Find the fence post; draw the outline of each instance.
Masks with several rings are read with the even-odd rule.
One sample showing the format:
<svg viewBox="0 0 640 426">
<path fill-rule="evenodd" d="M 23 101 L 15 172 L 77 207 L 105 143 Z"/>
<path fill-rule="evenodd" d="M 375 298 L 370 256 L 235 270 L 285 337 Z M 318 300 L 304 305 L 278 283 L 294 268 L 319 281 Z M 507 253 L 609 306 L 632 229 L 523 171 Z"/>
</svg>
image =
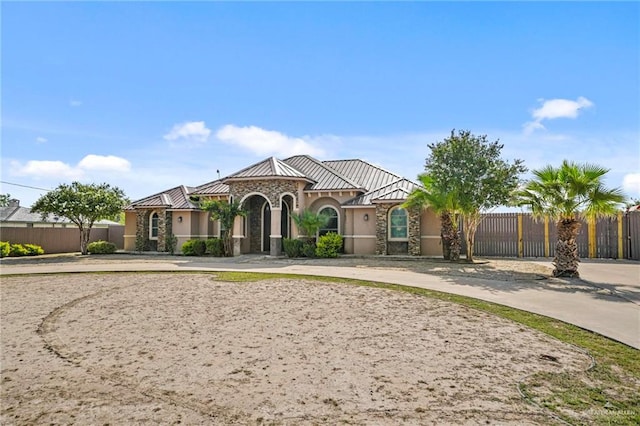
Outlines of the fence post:
<svg viewBox="0 0 640 426">
<path fill-rule="evenodd" d="M 544 218 L 544 254 L 545 258 L 550 256 L 549 237 L 549 216 L 545 215 Z"/>
<path fill-rule="evenodd" d="M 596 240 L 596 221 L 593 219 L 588 219 L 588 258 L 595 258 L 597 253 Z"/>
<path fill-rule="evenodd" d="M 518 239 L 518 257 L 522 258 L 523 256 L 524 258 L 524 252 L 523 231 L 523 220 L 522 213 L 518 213 L 517 215 Z"/>
<path fill-rule="evenodd" d="M 617 227 L 618 243 L 617 258 L 619 259 L 623 259 L 624 257 L 623 234 L 623 214 L 620 210 L 617 214 Z"/>
</svg>

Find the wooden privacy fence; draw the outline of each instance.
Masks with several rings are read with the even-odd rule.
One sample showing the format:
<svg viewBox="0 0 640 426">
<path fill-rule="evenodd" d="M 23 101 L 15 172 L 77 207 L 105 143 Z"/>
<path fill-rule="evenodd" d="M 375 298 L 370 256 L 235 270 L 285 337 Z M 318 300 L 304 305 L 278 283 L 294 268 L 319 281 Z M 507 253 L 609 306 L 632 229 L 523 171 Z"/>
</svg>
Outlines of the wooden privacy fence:
<svg viewBox="0 0 640 426">
<path fill-rule="evenodd" d="M 60 228 L 48 227 L 3 227 L 0 228 L 0 240 L 14 243 L 26 244 L 26 243 L 39 245 L 44 249 L 45 253 L 67 253 L 80 251 L 80 234 L 77 227 Z M 124 245 L 124 226 L 118 226 L 114 225 L 107 228 L 92 228 L 90 236 L 90 242 L 101 240 L 109 241 L 115 244 L 118 249 L 123 249 Z"/>
<path fill-rule="evenodd" d="M 481 256 L 527 257 L 551 257 L 555 256 L 556 232 L 556 223 L 546 218 L 542 220 L 534 220 L 530 214 L 512 213 L 485 214 L 478 228 L 475 239 L 474 254 Z M 640 260 L 640 211 L 626 213 L 620 212 L 616 217 L 600 219 L 593 223 L 583 221 L 577 240 L 579 256 L 585 258 L 612 258 Z"/>
</svg>

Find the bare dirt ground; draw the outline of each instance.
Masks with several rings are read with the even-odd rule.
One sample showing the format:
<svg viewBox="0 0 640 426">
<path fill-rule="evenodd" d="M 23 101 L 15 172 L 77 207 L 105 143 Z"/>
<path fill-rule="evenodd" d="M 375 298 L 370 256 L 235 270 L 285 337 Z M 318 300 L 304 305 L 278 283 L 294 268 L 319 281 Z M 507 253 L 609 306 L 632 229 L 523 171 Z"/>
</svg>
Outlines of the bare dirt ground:
<svg viewBox="0 0 640 426">
<path fill-rule="evenodd" d="M 553 424 L 553 420 L 521 398 L 516 385 L 523 377 L 536 372 L 582 371 L 589 366 L 590 359 L 576 349 L 518 324 L 450 303 L 389 290 L 288 279 L 243 283 L 218 282 L 213 274 L 143 274 L 117 273 L 1 277 L 1 424 L 273 424 L 292 425 L 335 424 Z M 405 261 L 389 267 L 418 267 Z M 378 263 L 362 267 L 384 267 Z M 521 271 L 533 275 L 541 271 Z"/>
</svg>

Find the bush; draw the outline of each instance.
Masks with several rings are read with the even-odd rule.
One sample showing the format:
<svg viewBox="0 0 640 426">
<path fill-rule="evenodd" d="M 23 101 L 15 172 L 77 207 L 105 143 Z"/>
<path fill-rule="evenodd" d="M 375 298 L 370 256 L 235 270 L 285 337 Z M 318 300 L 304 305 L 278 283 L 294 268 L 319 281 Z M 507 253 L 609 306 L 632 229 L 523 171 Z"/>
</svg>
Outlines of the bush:
<svg viewBox="0 0 640 426">
<path fill-rule="evenodd" d="M 311 258 L 315 257 L 316 250 L 316 246 L 315 241 L 311 240 L 308 240 L 303 242 L 302 252 L 303 256 Z"/>
<path fill-rule="evenodd" d="M 27 252 L 27 256 L 33 256 L 40 255 L 44 254 L 44 251 L 41 246 L 33 244 L 24 244 L 23 246 Z"/>
<path fill-rule="evenodd" d="M 211 238 L 206 240 L 205 245 L 206 243 L 206 253 L 213 256 L 218 257 L 224 257 L 224 241 L 219 238 Z"/>
<path fill-rule="evenodd" d="M 206 244 L 204 240 L 192 239 L 186 241 L 182 246 L 182 253 L 187 256 L 203 256 L 206 251 Z"/>
<path fill-rule="evenodd" d="M 176 236 L 174 234 L 170 234 L 168 238 L 166 240 L 166 249 L 172 256 L 175 252 L 175 248 L 176 250 L 178 240 Z"/>
<path fill-rule="evenodd" d="M 0 256 L 1 258 L 9 256 L 10 252 L 10 243 L 8 242 L 0 241 Z"/>
<path fill-rule="evenodd" d="M 283 241 L 283 248 L 286 255 L 290 258 L 294 258 L 301 257 L 303 253 L 303 248 L 304 242 L 298 239 L 284 238 Z"/>
<path fill-rule="evenodd" d="M 116 245 L 110 242 L 100 240 L 88 244 L 87 249 L 90 254 L 112 254 L 116 252 Z"/>
<path fill-rule="evenodd" d="M 337 258 L 342 248 L 343 240 L 342 236 L 333 232 L 329 232 L 319 238 L 317 244 L 315 252 L 316 256 L 323 258 Z"/>
<path fill-rule="evenodd" d="M 14 257 L 26 256 L 28 253 L 27 249 L 22 245 L 20 244 L 11 244 L 10 247 L 10 251 L 9 256 Z"/>
</svg>

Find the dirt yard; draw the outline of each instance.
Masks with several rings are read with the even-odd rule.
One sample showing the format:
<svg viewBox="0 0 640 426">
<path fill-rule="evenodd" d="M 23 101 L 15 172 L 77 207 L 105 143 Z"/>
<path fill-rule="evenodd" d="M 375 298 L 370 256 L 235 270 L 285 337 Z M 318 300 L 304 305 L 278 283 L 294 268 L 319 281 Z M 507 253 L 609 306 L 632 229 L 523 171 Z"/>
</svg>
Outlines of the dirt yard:
<svg viewBox="0 0 640 426">
<path fill-rule="evenodd" d="M 585 370 L 591 360 L 570 346 L 509 321 L 463 307 L 410 294 L 381 289 L 285 279 L 245 283 L 220 282 L 211 274 L 128 274 L 122 273 L 3 277 L 1 284 L 1 357 L 2 403 L 0 421 L 1 425 L 54 424 L 274 424 L 291 425 L 334 424 L 553 424 L 552 420 L 520 397 L 516 384 L 530 373 Z"/>
</svg>

